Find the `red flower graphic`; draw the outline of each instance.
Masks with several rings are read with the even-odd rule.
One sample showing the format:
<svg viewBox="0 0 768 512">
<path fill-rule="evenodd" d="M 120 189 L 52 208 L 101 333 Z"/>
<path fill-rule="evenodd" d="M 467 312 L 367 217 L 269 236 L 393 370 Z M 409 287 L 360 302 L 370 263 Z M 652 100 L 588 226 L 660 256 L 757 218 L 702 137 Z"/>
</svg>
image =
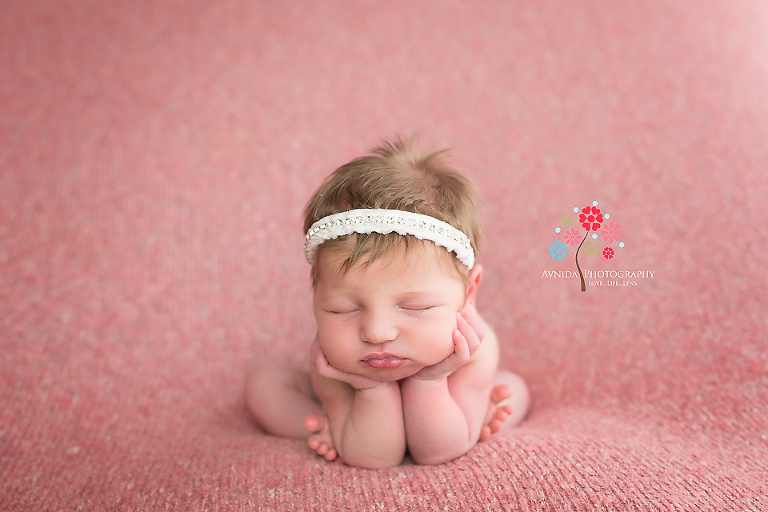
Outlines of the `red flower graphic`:
<svg viewBox="0 0 768 512">
<path fill-rule="evenodd" d="M 618 224 L 614 225 L 614 223 L 610 222 L 607 229 L 603 229 L 600 234 L 603 235 L 603 240 L 610 242 L 608 243 L 612 243 L 615 241 L 619 240 L 619 237 L 622 233 L 619 228 Z"/>
<path fill-rule="evenodd" d="M 565 240 L 567 244 L 571 245 L 575 245 L 580 242 L 579 241 L 579 231 L 577 230 L 569 230 L 565 235 Z"/>
<path fill-rule="evenodd" d="M 587 230 L 575 252 L 575 261 L 581 284 L 581 291 L 586 292 L 586 283 L 583 272 L 579 263 L 579 255 L 585 242 L 590 235 L 596 240 L 598 237 L 598 231 L 603 223 L 609 219 L 611 215 L 607 213 L 603 214 L 598 207 L 598 201 L 593 201 L 592 204 L 581 209 L 580 214 L 577 206 L 572 209 L 574 213 L 579 213 L 578 223 Z M 602 231 L 603 240 L 610 242 L 617 241 L 622 233 L 619 229 L 618 225 L 611 222 L 607 228 Z M 565 234 L 565 240 L 567 244 L 575 245 L 576 238 L 578 235 L 578 230 L 571 230 Z M 600 249 L 596 243 L 590 243 L 585 253 L 591 257 L 597 254 Z M 602 252 L 605 259 L 613 259 L 615 255 L 614 249 L 610 247 L 606 247 Z M 619 244 L 622 248 L 625 244 L 621 242 Z M 561 242 L 556 242 L 562 244 L 564 249 L 566 245 Z M 560 232 L 559 226 L 555 231 Z M 567 225 L 563 222 L 563 226 Z"/>
<path fill-rule="evenodd" d="M 588 231 L 592 230 L 597 231 L 600 227 L 604 219 L 600 209 L 595 206 L 587 206 L 581 210 L 582 212 L 579 216 L 579 221 L 584 228 Z"/>
</svg>

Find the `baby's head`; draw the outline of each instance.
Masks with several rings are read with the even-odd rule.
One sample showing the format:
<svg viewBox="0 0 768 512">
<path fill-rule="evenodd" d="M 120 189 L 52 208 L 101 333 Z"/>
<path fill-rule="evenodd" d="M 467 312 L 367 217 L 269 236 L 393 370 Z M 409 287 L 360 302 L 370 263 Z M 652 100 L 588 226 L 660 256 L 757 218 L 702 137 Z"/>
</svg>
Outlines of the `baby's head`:
<svg viewBox="0 0 768 512">
<path fill-rule="evenodd" d="M 311 264 L 314 292 L 313 308 L 318 330 L 318 342 L 331 365 L 346 372 L 364 375 L 380 381 L 405 378 L 448 357 L 454 350 L 453 333 L 457 326 L 457 312 L 474 309 L 474 300 L 482 273 L 481 267 L 473 262 L 480 234 L 479 215 L 474 188 L 468 180 L 441 162 L 441 151 L 421 156 L 414 141 L 406 142 L 399 139 L 373 150 L 373 154 L 353 161 L 336 170 L 317 191 L 305 209 L 306 255 Z"/>
<path fill-rule="evenodd" d="M 458 260 L 459 249 L 452 252 L 442 248 L 435 253 L 448 260 L 459 277 L 466 281 L 481 237 L 480 218 L 475 189 L 469 180 L 442 161 L 443 150 L 421 155 L 416 139 L 405 141 L 399 138 L 373 149 L 372 154 L 354 160 L 336 170 L 317 190 L 306 207 L 304 227 L 305 234 L 318 221 L 332 215 L 358 209 L 375 210 L 395 210 L 425 215 L 450 225 L 467 238 L 460 243 L 470 245 L 463 249 L 463 254 L 472 254 L 469 263 Z M 412 220 L 399 217 L 389 217 L 395 231 L 385 234 L 376 232 L 362 233 L 356 232 L 323 241 L 317 248 L 317 254 L 307 254 L 312 263 L 312 280 L 314 285 L 319 278 L 317 260 L 324 254 L 342 252 L 346 255 L 338 271 L 345 273 L 357 263 L 368 265 L 404 244 L 406 252 L 430 241 L 423 241 L 410 234 L 402 235 L 397 232 L 398 223 L 406 223 Z M 442 227 L 434 227 L 436 236 L 443 237 Z M 448 246 L 458 245 L 449 240 Z"/>
</svg>

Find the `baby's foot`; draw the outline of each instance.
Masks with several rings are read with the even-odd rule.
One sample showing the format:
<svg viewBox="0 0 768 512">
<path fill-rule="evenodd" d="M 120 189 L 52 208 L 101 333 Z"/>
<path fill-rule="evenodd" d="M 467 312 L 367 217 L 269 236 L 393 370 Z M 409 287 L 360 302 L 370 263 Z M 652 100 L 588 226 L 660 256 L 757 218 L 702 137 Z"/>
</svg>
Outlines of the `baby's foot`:
<svg viewBox="0 0 768 512">
<path fill-rule="evenodd" d="M 503 402 L 512 396 L 512 387 L 506 384 L 501 384 L 494 387 L 490 397 L 490 401 L 482 429 L 480 434 L 479 441 L 485 441 L 500 430 L 504 422 L 513 411 L 512 405 L 502 405 Z"/>
<path fill-rule="evenodd" d="M 326 415 L 311 414 L 304 419 L 304 425 L 305 429 L 313 433 L 308 440 L 308 446 L 319 455 L 324 457 L 328 461 L 332 461 L 336 459 L 337 453 L 333 446 L 329 424 Z"/>
</svg>

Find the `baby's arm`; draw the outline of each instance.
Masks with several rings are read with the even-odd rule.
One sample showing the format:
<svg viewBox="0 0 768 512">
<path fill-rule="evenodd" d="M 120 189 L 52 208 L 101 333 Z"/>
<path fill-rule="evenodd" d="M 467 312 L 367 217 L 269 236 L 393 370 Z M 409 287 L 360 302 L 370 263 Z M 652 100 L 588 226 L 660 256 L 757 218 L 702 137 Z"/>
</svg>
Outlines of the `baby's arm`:
<svg viewBox="0 0 768 512">
<path fill-rule="evenodd" d="M 404 380 L 401 387 L 408 448 L 415 461 L 421 464 L 438 464 L 449 461 L 465 453 L 478 442 L 487 410 L 498 359 L 496 340 L 493 334 L 481 345 L 484 334 L 479 318 L 475 314 L 459 315 L 457 321 L 458 329 L 453 333 L 454 353 L 439 364 L 424 369 L 412 377 Z"/>
<path fill-rule="evenodd" d="M 335 449 L 343 461 L 349 465 L 373 469 L 398 466 L 405 454 L 406 444 L 400 388 L 397 382 L 381 382 L 372 380 L 362 376 L 341 371 L 330 365 L 318 345 L 315 351 L 314 364 L 311 370 L 312 383 L 316 392 L 322 403 L 330 425 L 331 435 Z"/>
</svg>

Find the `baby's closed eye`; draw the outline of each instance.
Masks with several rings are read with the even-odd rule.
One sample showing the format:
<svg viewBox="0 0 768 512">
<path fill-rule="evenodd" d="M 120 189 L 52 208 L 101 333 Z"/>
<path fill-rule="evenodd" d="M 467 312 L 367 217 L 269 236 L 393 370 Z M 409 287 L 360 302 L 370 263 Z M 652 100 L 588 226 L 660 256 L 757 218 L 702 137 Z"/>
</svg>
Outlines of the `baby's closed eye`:
<svg viewBox="0 0 768 512">
<path fill-rule="evenodd" d="M 404 305 L 399 308 L 409 313 L 417 314 L 424 313 L 440 306 L 434 305 Z"/>
<path fill-rule="evenodd" d="M 351 315 L 359 311 L 359 308 L 349 307 L 351 308 L 338 308 L 328 309 L 322 310 L 325 312 L 333 315 L 340 316 Z"/>
</svg>

